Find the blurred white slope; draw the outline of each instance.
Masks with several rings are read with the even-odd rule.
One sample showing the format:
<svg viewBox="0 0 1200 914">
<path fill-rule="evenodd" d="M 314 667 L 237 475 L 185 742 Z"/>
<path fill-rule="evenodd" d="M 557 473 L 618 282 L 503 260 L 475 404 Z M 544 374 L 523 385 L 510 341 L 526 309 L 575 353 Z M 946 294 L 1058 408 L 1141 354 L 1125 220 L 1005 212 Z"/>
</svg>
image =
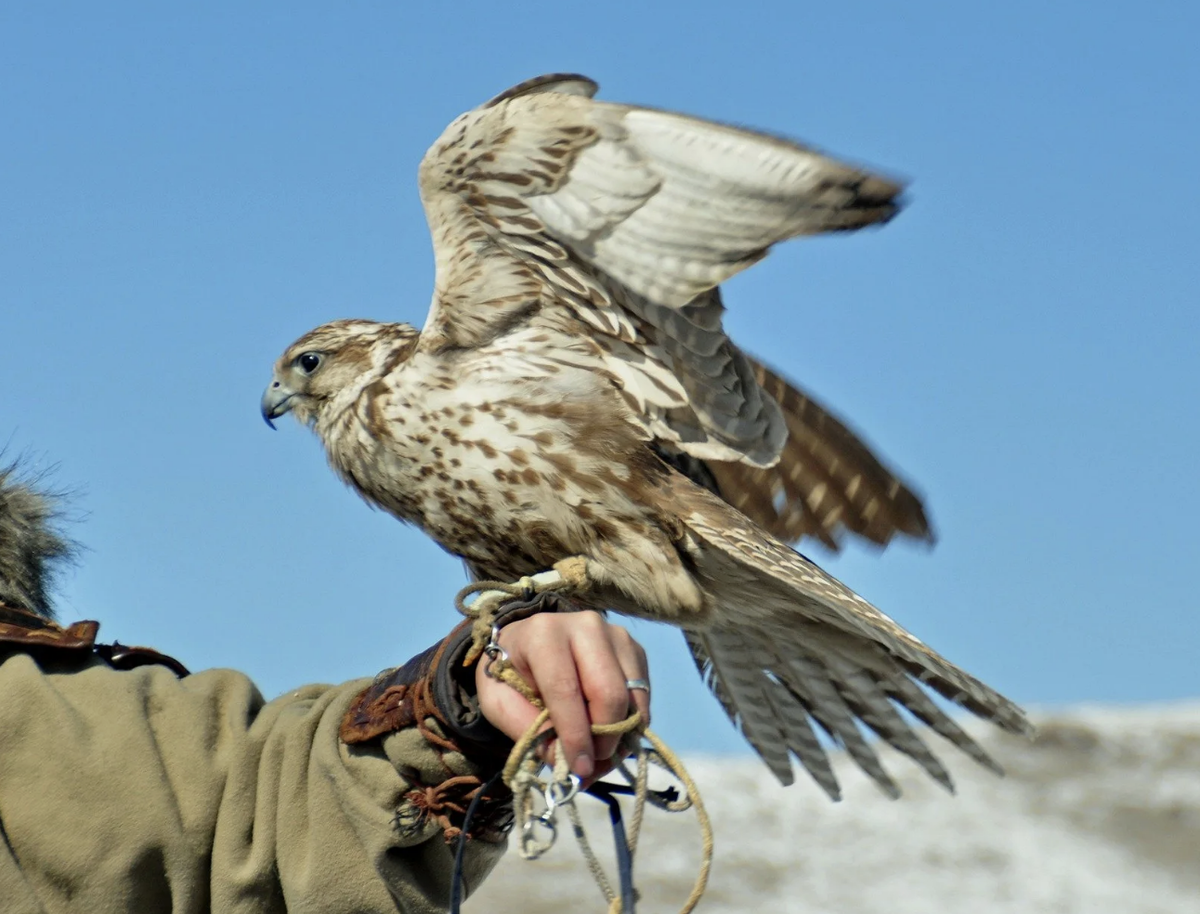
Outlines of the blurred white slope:
<svg viewBox="0 0 1200 914">
<path fill-rule="evenodd" d="M 947 795 L 903 758 L 887 750 L 886 761 L 904 789 L 904 798 L 891 803 L 842 758 L 837 768 L 846 798 L 834 805 L 802 774 L 794 787 L 781 789 L 755 758 L 687 758 L 713 818 L 717 844 L 713 876 L 699 912 L 761 911 L 902 914 L 1039 914 L 1045 912 L 1092 914 L 1200 914 L 1200 703 L 1123 708 L 1085 708 L 1035 716 L 1041 733 L 1035 743 L 1014 739 L 975 722 L 966 725 L 1009 771 L 1006 779 L 995 778 L 943 743 L 937 748 L 956 776 L 957 796 Z M 605 908 L 567 828 L 546 859 L 523 862 L 513 848 L 466 910 L 476 913 L 604 912 Z M 677 911 L 690 886 L 698 856 L 698 834 L 692 814 L 671 815 L 650 809 L 635 867 L 642 912 Z M 612 837 L 599 803 L 584 797 L 593 844 L 608 849 Z"/>
</svg>

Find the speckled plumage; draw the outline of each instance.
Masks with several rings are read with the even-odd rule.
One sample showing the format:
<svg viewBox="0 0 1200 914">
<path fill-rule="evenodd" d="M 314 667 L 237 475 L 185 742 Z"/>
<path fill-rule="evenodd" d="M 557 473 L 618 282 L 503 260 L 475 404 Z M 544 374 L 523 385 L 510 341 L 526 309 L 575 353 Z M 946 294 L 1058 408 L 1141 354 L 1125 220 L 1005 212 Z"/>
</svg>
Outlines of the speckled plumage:
<svg viewBox="0 0 1200 914">
<path fill-rule="evenodd" d="M 842 527 L 884 544 L 895 532 L 930 536 L 920 501 L 846 427 L 786 382 L 740 352 L 723 331 L 718 283 L 759 260 L 772 244 L 796 235 L 852 229 L 892 216 L 900 186 L 789 142 L 664 112 L 594 101 L 595 85 L 582 77 L 547 77 L 521 85 L 455 120 L 421 162 L 420 185 L 438 262 L 434 297 L 424 330 L 366 321 L 335 321 L 305 335 L 282 354 L 262 405 L 268 420 L 290 410 L 321 437 L 333 468 L 368 501 L 421 528 L 480 576 L 511 580 L 573 555 L 585 556 L 596 588 L 587 603 L 679 625 L 716 696 L 779 779 L 789 783 L 794 754 L 832 796 L 839 792 L 812 723 L 840 742 L 889 793 L 896 789 L 855 722 L 861 721 L 949 786 L 947 773 L 893 707 L 904 707 L 983 763 L 987 758 L 911 679 L 1018 733 L 1029 728 L 1019 708 L 938 655 L 782 541 L 816 534 L 831 544 Z"/>
</svg>

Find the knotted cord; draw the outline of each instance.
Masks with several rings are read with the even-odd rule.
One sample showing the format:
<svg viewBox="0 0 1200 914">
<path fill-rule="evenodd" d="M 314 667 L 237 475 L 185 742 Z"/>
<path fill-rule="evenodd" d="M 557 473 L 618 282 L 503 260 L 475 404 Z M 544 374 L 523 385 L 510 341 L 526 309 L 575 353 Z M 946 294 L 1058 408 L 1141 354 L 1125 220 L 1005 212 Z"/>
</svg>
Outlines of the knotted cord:
<svg viewBox="0 0 1200 914">
<path fill-rule="evenodd" d="M 557 563 L 553 569 L 515 582 L 477 581 L 460 591 L 454 602 L 461 613 L 474 619 L 472 644 L 463 662 L 469 665 L 487 653 L 487 673 L 514 688 L 542 711 L 511 751 L 501 776 L 513 794 L 515 826 L 519 831 L 520 853 L 524 859 L 535 859 L 550 849 L 556 838 L 556 818 L 559 808 L 566 808 L 582 853 L 595 882 L 609 904 L 609 914 L 633 914 L 636 895 L 632 883 L 632 868 L 646 803 L 669 812 L 681 812 L 694 806 L 702 834 L 702 859 L 692 891 L 679 914 L 690 914 L 704 893 L 711 867 L 713 839 L 711 824 L 697 787 L 680 760 L 643 722 L 637 710 L 618 723 L 592 725 L 593 736 L 618 735 L 622 737 L 617 755 L 623 759 L 636 758 L 636 769 L 632 773 L 624 760 L 616 768 L 629 786 L 596 781 L 587 791 L 607 804 L 614 831 L 621 891 L 615 891 L 591 847 L 574 801 L 581 781 L 570 773 L 564 753 L 557 753 L 551 776 L 542 780 L 543 763 L 538 751 L 556 735 L 540 697 L 516 671 L 497 642 L 496 616 L 504 604 L 516 597 L 530 599 L 541 593 L 571 594 L 589 587 L 585 559 L 573 558 Z M 660 792 L 648 789 L 648 775 L 651 764 L 664 769 L 685 787 L 682 797 L 673 787 Z M 473 804 L 460 837 L 452 902 L 453 912 L 461 895 L 458 877 Z M 627 836 L 616 794 L 633 794 L 634 807 Z"/>
</svg>

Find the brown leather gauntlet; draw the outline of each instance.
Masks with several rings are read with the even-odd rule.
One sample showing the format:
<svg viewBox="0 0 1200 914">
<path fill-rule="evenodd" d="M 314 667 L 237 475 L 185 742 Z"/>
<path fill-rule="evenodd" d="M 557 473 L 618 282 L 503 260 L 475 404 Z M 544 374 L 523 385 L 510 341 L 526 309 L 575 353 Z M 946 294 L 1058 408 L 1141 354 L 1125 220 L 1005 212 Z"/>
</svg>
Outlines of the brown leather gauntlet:
<svg viewBox="0 0 1200 914">
<path fill-rule="evenodd" d="M 426 736 L 447 750 L 460 751 L 471 761 L 486 767 L 497 757 L 501 767 L 513 743 L 482 717 L 475 696 L 475 665 L 464 666 L 463 661 L 472 640 L 471 620 L 464 620 L 442 641 L 417 655 L 401 667 L 383 671 L 354 701 L 341 724 L 340 737 L 348 744 L 362 743 L 404 727 L 419 726 L 430 717 L 437 721 L 447 737 Z M 496 623 L 499 628 L 539 612 L 560 611 L 560 601 L 552 594 L 544 594 L 527 601 L 515 600 L 505 605 L 497 615 Z"/>
<path fill-rule="evenodd" d="M 442 641 L 417 655 L 401 667 L 383 671 L 354 701 L 342 721 L 339 734 L 346 744 L 359 744 L 410 726 L 421 728 L 427 739 L 445 751 L 460 751 L 473 763 L 486 767 L 498 757 L 503 761 L 512 743 L 482 717 L 475 699 L 474 666 L 463 667 L 462 660 L 471 643 L 471 624 L 469 620 L 460 624 Z M 436 721 L 442 736 L 427 727 L 429 720 Z"/>
<path fill-rule="evenodd" d="M 476 697 L 475 663 L 464 667 L 464 658 L 472 643 L 472 621 L 464 620 L 442 641 L 397 668 L 383 671 L 353 702 L 343 719 L 339 733 L 344 742 L 351 745 L 364 743 L 404 728 L 415 727 L 439 754 L 459 753 L 480 771 L 480 777 L 452 776 L 448 768 L 446 780 L 436 785 L 416 784 L 406 799 L 442 824 L 447 841 L 457 838 L 466 807 L 487 779 L 501 770 L 514 743 L 482 717 Z M 504 834 L 511 816 L 510 794 L 502 784 L 491 791 L 471 829 L 472 837 Z M 539 597 L 532 600 L 509 602 L 496 617 L 498 627 L 541 611 L 557 611 L 558 601 Z"/>
</svg>

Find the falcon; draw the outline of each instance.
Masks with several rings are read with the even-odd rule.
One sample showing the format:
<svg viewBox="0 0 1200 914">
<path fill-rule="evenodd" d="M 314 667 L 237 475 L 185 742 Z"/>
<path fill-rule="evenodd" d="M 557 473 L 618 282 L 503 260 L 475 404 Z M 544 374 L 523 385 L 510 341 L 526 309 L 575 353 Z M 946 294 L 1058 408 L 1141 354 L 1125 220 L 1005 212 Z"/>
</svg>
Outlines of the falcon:
<svg viewBox="0 0 1200 914">
<path fill-rule="evenodd" d="M 421 161 L 418 185 L 433 239 L 437 279 L 423 330 L 405 324 L 338 319 L 301 336 L 278 360 L 260 407 L 267 422 L 289 412 L 319 435 L 334 471 L 369 503 L 421 528 L 480 579 L 516 580 L 574 555 L 585 558 L 590 587 L 578 603 L 680 626 L 701 673 L 730 718 L 782 783 L 792 783 L 794 757 L 834 799 L 840 791 L 818 731 L 823 731 L 892 797 L 900 791 L 881 763 L 870 732 L 908 756 L 950 790 L 951 776 L 900 711 L 906 711 L 987 767 L 999 769 L 925 688 L 1014 733 L 1031 732 L 1022 709 L 948 661 L 786 543 L 810 535 L 834 545 L 843 528 L 882 544 L 897 532 L 924 539 L 932 536 L 920 501 L 854 434 L 822 407 L 741 351 L 724 332 L 719 283 L 761 260 L 773 244 L 795 236 L 850 230 L 885 222 L 897 212 L 901 185 L 787 140 L 664 111 L 594 100 L 597 83 L 578 75 L 551 75 L 524 82 L 454 120 Z"/>
</svg>

